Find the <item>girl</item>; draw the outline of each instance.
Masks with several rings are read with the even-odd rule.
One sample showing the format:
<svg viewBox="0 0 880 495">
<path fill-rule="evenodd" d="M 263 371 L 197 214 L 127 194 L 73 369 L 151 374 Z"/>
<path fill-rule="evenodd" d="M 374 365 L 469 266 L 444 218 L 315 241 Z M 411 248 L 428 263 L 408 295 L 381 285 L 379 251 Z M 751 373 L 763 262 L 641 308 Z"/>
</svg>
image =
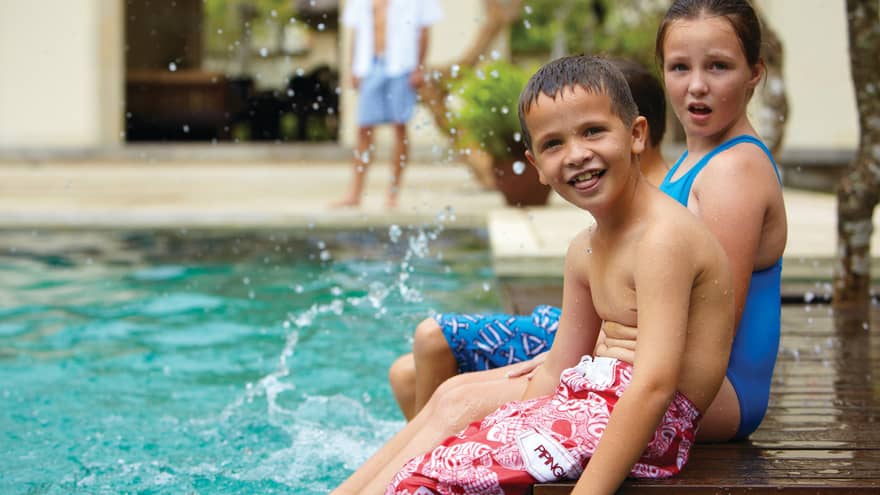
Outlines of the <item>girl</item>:
<svg viewBox="0 0 880 495">
<path fill-rule="evenodd" d="M 686 132 L 687 150 L 665 177 L 660 189 L 679 200 L 698 216 L 718 239 L 730 260 L 738 325 L 725 382 L 701 421 L 699 441 L 721 441 L 747 436 L 757 428 L 766 410 L 770 381 L 779 343 L 781 257 L 786 244 L 787 226 L 779 174 L 768 149 L 761 142 L 747 115 L 747 105 L 765 70 L 760 56 L 761 32 L 758 18 L 747 0 L 675 0 L 658 28 L 656 51 L 671 106 Z M 510 369 L 499 369 L 460 375 L 442 384 L 422 411 L 339 488 L 340 493 L 368 488 L 363 493 L 378 493 L 408 459 L 420 454 L 507 401 L 519 397 L 525 389 L 527 377 L 507 378 Z"/>
</svg>

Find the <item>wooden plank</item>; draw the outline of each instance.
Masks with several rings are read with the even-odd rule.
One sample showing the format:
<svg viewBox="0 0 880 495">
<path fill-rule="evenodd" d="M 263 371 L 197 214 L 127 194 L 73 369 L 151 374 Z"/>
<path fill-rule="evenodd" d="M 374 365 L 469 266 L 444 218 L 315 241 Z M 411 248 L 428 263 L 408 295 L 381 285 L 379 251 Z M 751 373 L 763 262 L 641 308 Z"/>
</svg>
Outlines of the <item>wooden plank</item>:
<svg viewBox="0 0 880 495">
<path fill-rule="evenodd" d="M 687 485 L 668 483 L 643 484 L 627 482 L 617 491 L 617 495 L 648 495 L 657 494 L 716 495 L 720 494 L 729 495 L 770 495 L 780 493 L 791 495 L 835 494 L 870 495 L 877 495 L 880 485 L 876 484 L 861 485 L 844 481 L 829 480 L 821 484 L 811 483 L 800 483 L 796 485 L 783 485 L 779 480 L 769 479 L 762 483 L 753 483 L 743 482 L 739 484 L 721 486 L 708 483 Z M 533 487 L 533 495 L 569 495 L 574 485 L 570 484 L 546 484 Z"/>
</svg>

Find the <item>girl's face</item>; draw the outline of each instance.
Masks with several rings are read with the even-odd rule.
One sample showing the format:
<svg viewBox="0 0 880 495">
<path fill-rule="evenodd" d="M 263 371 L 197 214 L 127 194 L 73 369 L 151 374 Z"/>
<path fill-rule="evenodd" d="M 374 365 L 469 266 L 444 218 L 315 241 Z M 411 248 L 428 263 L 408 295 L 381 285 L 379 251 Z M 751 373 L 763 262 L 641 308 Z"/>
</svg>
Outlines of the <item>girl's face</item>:
<svg viewBox="0 0 880 495">
<path fill-rule="evenodd" d="M 751 66 L 747 63 L 740 41 L 731 25 L 724 17 L 716 16 L 676 20 L 669 24 L 663 44 L 663 75 L 671 105 L 689 138 L 708 138 L 727 139 L 731 130 L 739 134 L 739 124 L 747 123 L 746 106 L 761 76 L 761 65 Z"/>
</svg>

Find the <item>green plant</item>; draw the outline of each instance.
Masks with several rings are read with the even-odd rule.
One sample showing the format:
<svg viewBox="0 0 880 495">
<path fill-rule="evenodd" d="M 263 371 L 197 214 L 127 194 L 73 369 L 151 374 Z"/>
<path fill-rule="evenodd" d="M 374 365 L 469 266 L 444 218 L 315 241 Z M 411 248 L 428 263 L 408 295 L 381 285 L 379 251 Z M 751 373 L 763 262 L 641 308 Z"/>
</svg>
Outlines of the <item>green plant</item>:
<svg viewBox="0 0 880 495">
<path fill-rule="evenodd" d="M 458 144 L 463 147 L 474 147 L 484 150 L 496 160 L 505 160 L 518 153 L 520 137 L 520 125 L 517 114 L 517 106 L 520 93 L 528 77 L 525 71 L 510 63 L 501 61 L 493 61 L 476 69 L 463 72 L 453 88 L 452 96 L 456 100 L 454 105 L 455 109 L 451 119 L 452 127 L 458 135 Z"/>
<path fill-rule="evenodd" d="M 555 44 L 561 41 L 563 53 L 574 54 L 580 53 L 601 54 L 636 60 L 648 67 L 654 66 L 654 42 L 657 26 L 668 6 L 668 1 L 660 0 L 530 0 L 524 8 L 520 20 L 511 26 L 511 49 L 514 55 L 533 55 L 544 56 L 552 52 Z"/>
</svg>

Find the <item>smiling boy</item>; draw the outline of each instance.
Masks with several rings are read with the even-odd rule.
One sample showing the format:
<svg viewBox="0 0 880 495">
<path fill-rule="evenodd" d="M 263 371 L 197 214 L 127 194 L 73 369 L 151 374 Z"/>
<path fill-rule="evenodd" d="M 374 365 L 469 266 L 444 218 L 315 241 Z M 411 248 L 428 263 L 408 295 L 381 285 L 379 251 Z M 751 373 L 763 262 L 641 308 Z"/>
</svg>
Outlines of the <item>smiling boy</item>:
<svg viewBox="0 0 880 495">
<path fill-rule="evenodd" d="M 411 460 L 395 476 L 386 493 L 401 494 L 426 493 L 525 494 L 533 483 L 581 477 L 573 493 L 613 493 L 627 475 L 655 478 L 675 475 L 686 463 L 700 417 L 712 401 L 724 377 L 733 333 L 733 301 L 726 255 L 714 237 L 689 211 L 647 183 L 639 171 L 638 156 L 647 140 L 645 118 L 639 117 L 625 78 L 611 63 L 598 57 L 566 57 L 545 65 L 531 78 L 521 96 L 519 108 L 529 163 L 537 168 L 541 181 L 552 186 L 564 199 L 592 214 L 596 224 L 575 236 L 566 255 L 562 312 L 558 333 L 545 362 L 531 380 L 522 401 L 511 402 L 424 455 Z"/>
</svg>

